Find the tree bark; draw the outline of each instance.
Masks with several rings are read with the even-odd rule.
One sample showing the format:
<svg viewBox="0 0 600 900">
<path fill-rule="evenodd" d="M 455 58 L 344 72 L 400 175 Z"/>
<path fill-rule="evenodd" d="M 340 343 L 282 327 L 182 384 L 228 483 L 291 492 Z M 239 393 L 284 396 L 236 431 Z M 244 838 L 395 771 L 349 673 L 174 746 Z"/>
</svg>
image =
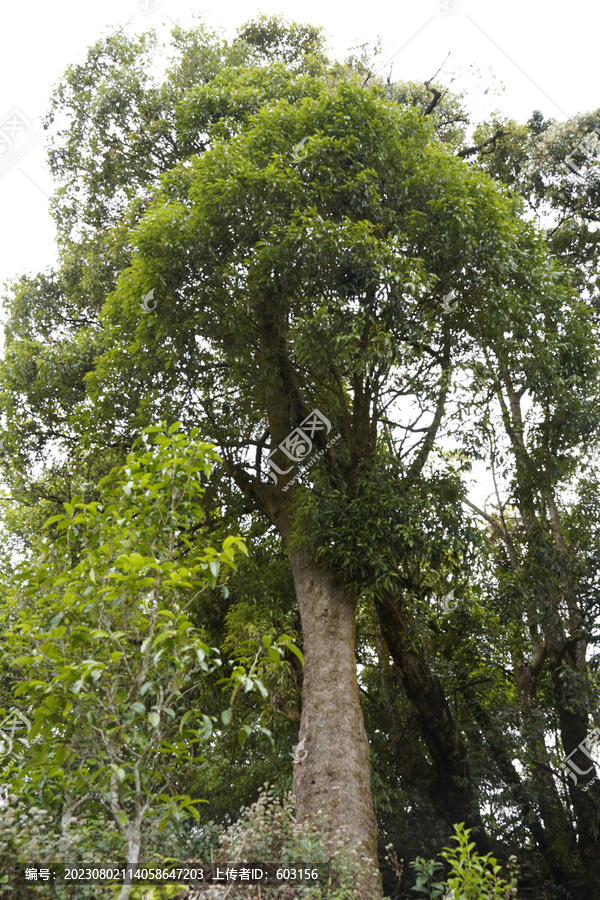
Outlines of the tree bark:
<svg viewBox="0 0 600 900">
<path fill-rule="evenodd" d="M 534 782 L 523 782 L 513 763 L 510 751 L 500 733 L 494 733 L 494 724 L 488 713 L 477 700 L 474 690 L 467 686 L 463 689 L 463 694 L 482 733 L 493 734 L 492 739 L 480 744 L 490 754 L 507 786 L 510 786 L 512 796 L 519 809 L 523 826 L 529 830 L 540 852 L 544 857 L 556 884 L 570 890 L 581 881 L 582 871 L 578 864 L 578 854 L 572 825 L 559 798 L 550 770 L 549 759 L 545 774 L 548 780 L 539 785 L 535 782 L 535 776 L 542 773 L 541 767 L 534 768 Z M 542 815 L 543 825 L 536 811 L 536 806 Z"/>
<path fill-rule="evenodd" d="M 578 845 L 580 857 L 586 874 L 586 887 L 592 900 L 600 900 L 600 840 L 599 833 L 600 815 L 600 781 L 596 780 L 600 775 L 600 767 L 592 763 L 590 772 L 590 759 L 577 747 L 587 738 L 588 724 L 588 716 L 586 711 L 574 711 L 574 699 L 565 688 L 562 668 L 565 664 L 575 671 L 581 667 L 577 665 L 577 648 L 569 646 L 566 638 L 561 652 L 556 652 L 558 648 L 550 646 L 550 667 L 563 747 L 567 757 L 575 750 L 573 760 L 580 770 L 586 773 L 583 777 L 579 777 L 576 784 L 569 778 L 569 792 L 578 828 Z"/>
<path fill-rule="evenodd" d="M 380 900 L 383 893 L 377 853 L 377 828 L 371 789 L 370 753 L 359 696 L 355 648 L 356 630 L 356 597 L 349 591 L 341 575 L 330 569 L 318 567 L 310 548 L 297 549 L 290 540 L 295 532 L 293 520 L 294 491 L 285 492 L 293 478 L 280 448 L 274 461 L 281 474 L 273 486 L 261 483 L 231 461 L 226 463 L 237 484 L 271 520 L 286 544 L 302 626 L 304 665 L 302 691 L 302 708 L 299 738 L 307 755 L 294 765 L 294 789 L 297 817 L 301 821 L 315 822 L 322 816 L 330 833 L 325 838 L 332 843 L 344 830 L 346 846 L 357 854 L 356 876 L 357 900 Z M 290 433 L 311 411 L 302 400 L 285 341 L 285 314 L 272 317 L 273 304 L 266 303 L 261 328 L 265 356 L 279 373 L 264 396 L 273 450 L 277 449 Z M 313 442 L 323 450 L 329 463 L 336 452 L 326 449 L 326 437 L 318 430 Z M 368 432 L 364 439 L 368 442 L 372 436 Z"/>
<path fill-rule="evenodd" d="M 465 747 L 459 730 L 455 725 L 449 705 L 439 680 L 432 676 L 426 663 L 418 652 L 414 650 L 406 639 L 407 625 L 397 605 L 390 596 L 383 594 L 376 601 L 376 610 L 388 648 L 402 675 L 405 692 L 418 716 L 423 738 L 428 747 L 436 775 L 430 795 L 438 813 L 451 825 L 462 822 L 472 829 L 472 836 L 479 852 L 485 854 L 492 850 L 477 805 L 476 790 L 472 780 Z"/>
<path fill-rule="evenodd" d="M 306 752 L 304 760 L 294 765 L 294 790 L 299 820 L 317 822 L 321 813 L 332 833 L 341 827 L 350 849 L 358 851 L 361 861 L 357 898 L 382 898 L 382 887 L 377 855 L 377 829 L 370 782 L 370 753 L 359 697 L 355 651 L 356 624 L 355 619 L 356 598 L 349 593 L 340 576 L 330 570 L 318 568 L 309 550 L 289 552 L 290 562 L 302 624 L 305 661 L 303 683 L 303 705 L 299 738 Z"/>
<path fill-rule="evenodd" d="M 537 594 L 543 597 L 544 611 L 541 624 L 553 688 L 554 706 L 558 716 L 562 744 L 567 758 L 586 739 L 588 726 L 588 700 L 584 685 L 588 679 L 586 659 L 586 641 L 581 631 L 582 615 L 577 603 L 576 593 L 565 579 L 557 590 L 553 573 L 561 572 L 564 555 L 568 553 L 553 492 L 553 485 L 540 480 L 540 474 L 526 447 L 521 398 L 505 372 L 501 372 L 501 383 L 497 387 L 497 394 L 501 407 L 504 426 L 513 448 L 516 475 L 519 486 L 518 505 L 525 529 L 529 551 L 533 559 L 544 560 L 545 565 L 539 567 Z M 579 854 L 585 871 L 587 894 L 593 900 L 600 900 L 600 857 L 599 816 L 600 782 L 592 783 L 597 771 L 593 769 L 575 784 L 569 779 L 569 790 L 577 825 Z M 573 637 L 567 637 L 559 601 L 560 593 L 567 599 L 568 621 Z M 556 568 L 548 567 L 549 545 L 546 535 L 549 526 Z M 586 759 L 585 754 L 578 750 L 579 766 Z M 588 770 L 589 758 L 582 770 Z"/>
</svg>

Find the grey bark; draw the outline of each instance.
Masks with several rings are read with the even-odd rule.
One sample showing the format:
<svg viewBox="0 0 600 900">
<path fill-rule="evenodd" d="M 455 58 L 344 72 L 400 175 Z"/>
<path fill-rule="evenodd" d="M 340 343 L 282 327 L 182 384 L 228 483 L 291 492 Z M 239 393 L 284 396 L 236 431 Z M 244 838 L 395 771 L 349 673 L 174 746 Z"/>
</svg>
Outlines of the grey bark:
<svg viewBox="0 0 600 900">
<path fill-rule="evenodd" d="M 362 861 L 360 887 L 363 897 L 375 900 L 383 895 L 377 857 L 377 829 L 370 784 L 370 753 L 359 697 L 355 651 L 356 624 L 355 619 L 356 598 L 351 596 L 340 577 L 330 570 L 318 568 L 308 550 L 290 552 L 289 557 L 302 623 L 305 661 L 303 687 L 303 706 L 299 738 L 306 752 L 304 760 L 294 765 L 294 792 L 300 820 L 316 822 L 321 813 L 330 825 L 341 827 L 350 848 L 357 850 Z M 317 783 L 320 789 L 317 793 L 314 788 Z"/>
</svg>

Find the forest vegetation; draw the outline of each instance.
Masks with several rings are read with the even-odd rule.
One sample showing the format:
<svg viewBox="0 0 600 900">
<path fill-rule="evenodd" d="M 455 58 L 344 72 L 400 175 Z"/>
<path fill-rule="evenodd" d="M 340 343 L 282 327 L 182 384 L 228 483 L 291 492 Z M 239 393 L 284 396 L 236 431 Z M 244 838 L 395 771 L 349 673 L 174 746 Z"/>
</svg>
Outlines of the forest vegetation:
<svg viewBox="0 0 600 900">
<path fill-rule="evenodd" d="M 558 124 L 536 112 L 523 124 L 499 115 L 473 122 L 469 97 L 438 82 L 396 82 L 376 68 L 371 48 L 359 48 L 342 63 L 329 57 L 320 28 L 260 16 L 227 40 L 206 25 L 174 29 L 167 47 L 152 33 L 103 37 L 67 70 L 50 97 L 46 121 L 59 263 L 49 271 L 22 275 L 4 293 L 5 348 L 0 365 L 2 528 L 0 616 L 0 882 L 12 898 L 95 897 L 137 900 L 185 896 L 186 885 L 27 885 L 16 873 L 24 865 L 166 864 L 183 860 L 330 865 L 330 881 L 318 886 L 262 887 L 260 897 L 391 898 L 600 900 L 600 765 L 593 739 L 599 726 L 600 496 L 597 461 L 600 416 L 599 273 L 599 109 Z M 259 896 L 257 888 L 238 886 L 227 897 Z M 580 146 L 577 168 L 564 163 Z"/>
</svg>

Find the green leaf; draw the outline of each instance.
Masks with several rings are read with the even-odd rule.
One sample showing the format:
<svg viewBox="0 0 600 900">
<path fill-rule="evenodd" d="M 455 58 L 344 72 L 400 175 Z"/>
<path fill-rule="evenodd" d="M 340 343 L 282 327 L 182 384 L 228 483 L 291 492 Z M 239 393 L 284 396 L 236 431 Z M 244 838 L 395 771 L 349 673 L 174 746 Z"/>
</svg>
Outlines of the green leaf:
<svg viewBox="0 0 600 900">
<path fill-rule="evenodd" d="M 64 520 L 65 518 L 64 514 L 59 514 L 61 515 L 56 515 L 51 517 L 45 521 L 44 526 L 46 528 L 55 523 Z"/>
<path fill-rule="evenodd" d="M 255 677 L 254 681 L 264 699 L 268 699 L 268 692 L 261 680 Z"/>
<path fill-rule="evenodd" d="M 242 747 L 245 743 L 252 732 L 252 728 L 247 725 L 243 725 L 238 733 L 238 744 Z"/>
<path fill-rule="evenodd" d="M 124 769 L 120 767 L 115 764 L 110 764 L 109 768 L 113 771 L 119 783 L 123 783 L 126 778 L 126 773 Z"/>
<path fill-rule="evenodd" d="M 305 664 L 303 655 L 300 649 L 290 640 L 284 640 L 282 637 L 278 640 L 297 657 L 303 666 Z"/>
<path fill-rule="evenodd" d="M 203 723 L 202 736 L 207 741 L 211 736 L 213 732 L 213 723 L 211 719 L 206 715 L 202 714 Z"/>
<path fill-rule="evenodd" d="M 194 710 L 187 710 L 179 722 L 178 731 L 181 735 L 185 724 L 188 719 L 194 714 Z"/>
</svg>

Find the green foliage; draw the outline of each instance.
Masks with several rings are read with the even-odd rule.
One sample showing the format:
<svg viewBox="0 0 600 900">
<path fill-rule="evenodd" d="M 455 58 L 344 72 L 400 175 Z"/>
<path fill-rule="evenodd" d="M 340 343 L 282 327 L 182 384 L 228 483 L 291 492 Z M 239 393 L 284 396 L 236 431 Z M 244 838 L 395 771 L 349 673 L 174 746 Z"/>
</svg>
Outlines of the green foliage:
<svg viewBox="0 0 600 900">
<path fill-rule="evenodd" d="M 42 807 L 34 791 L 28 794 L 21 791 L 17 794 L 9 791 L 7 801 L 0 817 L 0 884 L 10 897 L 9 874 L 13 865 L 44 864 L 48 862 L 67 865 L 95 866 L 99 860 L 119 860 L 122 850 L 122 841 L 115 823 L 109 821 L 99 812 L 90 817 L 83 814 L 81 805 L 63 828 L 56 820 L 52 810 Z M 99 896 L 106 900 L 114 894 L 100 885 L 89 886 L 79 885 L 75 888 L 65 886 L 63 890 L 65 898 L 80 897 L 84 900 Z M 53 897 L 54 890 L 50 885 L 37 884 L 36 891 L 42 899 Z"/>
<path fill-rule="evenodd" d="M 451 866 L 444 882 L 439 880 L 439 870 L 443 868 L 443 863 L 420 858 L 410 863 L 417 876 L 417 880 L 413 890 L 424 895 L 430 900 L 442 897 L 446 900 L 508 900 L 517 896 L 516 877 L 512 876 L 510 885 L 499 876 L 501 868 L 491 853 L 481 857 L 475 850 L 475 843 L 469 841 L 470 829 L 464 829 L 464 823 L 455 824 L 455 833 L 451 838 L 457 842 L 455 847 L 445 849 L 439 854 Z"/>
<path fill-rule="evenodd" d="M 593 458 L 598 429 L 598 351 L 592 311 L 598 302 L 597 161 L 586 163 L 582 179 L 561 170 L 564 158 L 595 123 L 595 112 L 559 126 L 535 114 L 525 126 L 495 118 L 475 129 L 474 142 L 483 143 L 503 127 L 508 133 L 480 153 L 464 155 L 468 119 L 461 97 L 446 93 L 430 117 L 422 115 L 431 95 L 425 85 L 377 81 L 371 51 L 362 47 L 343 64 L 328 64 L 320 29 L 259 16 L 228 42 L 202 25 L 173 31 L 174 60 L 163 78 L 150 65 L 162 50 L 154 36 L 106 38 L 68 71 L 55 92 L 47 123 L 56 129 L 49 165 L 61 185 L 53 204 L 61 257 L 58 271 L 20 279 L 7 303 L 6 353 L 0 372 L 0 404 L 7 419 L 3 467 L 12 498 L 4 500 L 8 551 L 2 556 L 0 707 L 21 706 L 35 726 L 5 770 L 23 799 L 31 788 L 55 817 L 88 793 L 104 817 L 82 829 L 81 856 L 95 840 L 123 841 L 107 830 L 109 820 L 131 823 L 137 801 L 150 803 L 142 826 L 144 847 L 158 850 L 161 836 L 180 851 L 184 833 L 206 817 L 230 823 L 266 778 L 287 789 L 302 695 L 302 635 L 283 542 L 269 534 L 263 457 L 313 407 L 330 417 L 338 442 L 294 490 L 297 536 L 356 587 L 360 686 L 371 747 L 378 821 L 416 853 L 442 844 L 439 810 L 440 756 L 420 717 L 430 701 L 408 702 L 401 666 L 389 666 L 371 604 L 386 590 L 406 621 L 406 646 L 420 653 L 461 736 L 491 836 L 523 846 L 531 841 L 550 777 L 544 732 L 558 727 L 555 686 L 571 713 L 597 707 L 598 661 L 595 646 L 598 484 L 576 481 L 584 454 Z M 558 608 L 552 629 L 570 634 L 549 656 L 562 661 L 554 682 L 546 664 L 535 675 L 536 702 L 523 707 L 511 672 L 529 668 L 554 597 Z M 491 464 L 508 499 L 477 513 L 490 531 L 478 530 L 463 509 L 470 462 Z M 219 447 L 230 481 L 207 479 L 217 455 L 195 437 L 146 430 L 140 450 L 125 459 L 141 429 L 158 418 L 196 426 Z M 459 831 L 455 877 L 468 868 L 472 892 L 495 864 L 478 862 Z M 559 216 L 546 237 L 523 218 L 524 198 L 541 218 Z M 420 859 L 425 888 L 434 892 L 440 864 Z M 26 859 L 29 837 L 12 828 L 13 849 Z M 442 612 L 437 598 L 456 587 L 457 608 Z M 140 311 L 140 299 L 153 288 L 157 306 L 153 316 Z M 6 586 L 14 558 L 28 559 L 15 583 Z M 439 310 L 450 288 L 458 294 L 451 316 Z M 243 547 L 242 522 L 250 561 L 235 571 Z M 567 271 L 548 253 L 548 247 L 573 266 Z M 39 523 L 49 516 L 49 536 L 42 542 Z M 560 525 L 547 504 L 556 495 Z M 276 393 L 286 398 L 273 416 Z"/>
<path fill-rule="evenodd" d="M 220 829 L 217 844 L 213 844 L 212 855 L 215 865 L 225 866 L 248 860 L 278 861 L 283 867 L 316 866 L 330 866 L 330 878 L 316 887 L 294 887 L 291 895 L 289 886 L 270 887 L 270 896 L 283 899 L 291 896 L 313 900 L 360 900 L 365 897 L 356 881 L 356 871 L 353 865 L 352 854 L 342 833 L 337 833 L 322 816 L 312 824 L 295 822 L 294 800 L 289 792 L 283 797 L 276 797 L 266 783 L 261 789 L 257 801 L 242 810 L 236 822 L 229 827 Z M 234 886 L 229 888 L 232 900 L 248 896 L 245 890 Z"/>
<path fill-rule="evenodd" d="M 297 533 L 315 544 L 318 561 L 344 570 L 349 580 L 371 596 L 381 589 L 393 591 L 406 590 L 428 601 L 433 596 L 443 594 L 451 578 L 464 577 L 480 539 L 475 523 L 460 510 L 457 500 L 461 492 L 460 478 L 450 465 L 411 485 L 410 473 L 393 459 L 372 468 L 365 466 L 351 496 L 344 490 L 337 489 L 320 492 L 302 491 L 297 503 Z M 335 523 L 336 543 L 329 540 Z"/>
<path fill-rule="evenodd" d="M 10 791 L 0 819 L 0 887 L 11 897 L 11 870 L 13 866 L 38 864 L 42 866 L 49 863 L 80 868 L 96 868 L 101 861 L 116 864 L 123 859 L 123 841 L 117 825 L 107 815 L 97 798 L 82 796 L 72 814 L 57 818 L 55 812 L 55 796 L 43 807 L 35 804 L 41 802 L 34 791 L 27 793 L 20 791 L 18 795 Z M 161 832 L 159 819 L 150 813 L 143 830 L 143 862 L 149 866 L 162 867 L 183 859 L 210 860 L 210 850 L 218 847 L 219 828 L 210 823 L 202 825 L 202 830 L 183 831 L 170 822 Z M 63 884 L 59 887 L 60 897 L 69 900 L 115 899 L 115 888 L 108 885 Z M 35 888 L 36 896 L 45 900 L 56 900 L 57 886 L 38 881 Z M 180 894 L 181 886 L 165 885 L 155 891 L 155 900 L 164 900 L 174 894 Z M 149 886 L 140 884 L 133 889 L 129 900 L 148 900 Z"/>
<path fill-rule="evenodd" d="M 294 72 L 312 73 L 322 71 L 327 61 L 324 51 L 324 43 L 323 28 L 286 21 L 280 16 L 272 16 L 261 15 L 243 26 L 238 33 L 238 40 L 249 47 L 252 51 L 251 64 L 268 64 L 281 60 L 288 69 Z"/>
<path fill-rule="evenodd" d="M 220 550 L 197 541 L 204 482 L 218 458 L 212 447 L 198 440 L 197 430 L 187 439 L 177 425 L 146 428 L 124 467 L 115 469 L 99 485 L 100 501 L 65 503 L 65 512 L 46 521 L 45 554 L 33 565 L 25 562 L 13 580 L 16 593 L 22 598 L 4 619 L 10 621 L 1 646 L 2 664 L 14 673 L 13 698 L 3 698 L 6 705 L 17 703 L 33 723 L 28 736 L 20 741 L 2 771 L 12 779 L 12 790 L 45 792 L 51 790 L 63 795 L 66 810 L 85 796 L 97 798 L 111 814 L 128 848 L 140 840 L 144 818 L 153 815 L 161 833 L 170 822 L 199 821 L 198 800 L 177 789 L 184 774 L 204 760 L 202 750 L 231 719 L 236 696 L 241 688 L 268 696 L 260 677 L 258 655 L 248 670 L 236 659 L 232 674 L 214 681 L 232 691 L 229 707 L 218 718 L 203 711 L 203 683 L 224 671 L 219 649 L 208 645 L 185 611 L 200 593 L 223 586 L 245 546 L 240 537 L 226 536 Z M 276 640 L 267 635 L 260 645 L 269 669 L 279 663 L 286 649 L 302 656 L 287 634 Z M 244 723 L 240 734 L 245 740 L 254 729 Z"/>
<path fill-rule="evenodd" d="M 415 885 L 412 889 L 427 896 L 430 900 L 434 900 L 443 896 L 444 889 L 444 885 L 439 879 L 439 870 L 443 869 L 443 864 L 434 860 L 426 860 L 418 856 L 417 859 L 409 864 L 414 868 L 417 875 L 417 880 Z"/>
</svg>

